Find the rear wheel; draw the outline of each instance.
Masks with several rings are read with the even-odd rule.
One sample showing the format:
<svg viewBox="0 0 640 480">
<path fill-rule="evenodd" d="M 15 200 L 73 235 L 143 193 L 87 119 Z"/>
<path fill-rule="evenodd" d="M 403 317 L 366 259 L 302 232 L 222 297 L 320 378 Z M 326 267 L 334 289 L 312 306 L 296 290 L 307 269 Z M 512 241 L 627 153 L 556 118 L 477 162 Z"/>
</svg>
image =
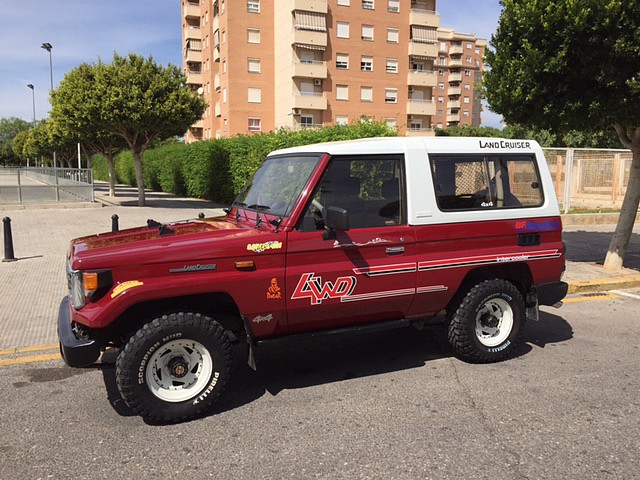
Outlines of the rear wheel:
<svg viewBox="0 0 640 480">
<path fill-rule="evenodd" d="M 519 290 L 510 282 L 498 279 L 484 281 L 475 285 L 464 296 L 452 316 L 449 328 L 449 341 L 458 355 L 464 359 L 472 362 L 485 363 L 501 360 L 517 345 L 523 333 L 525 325 L 525 305 Z"/>
<path fill-rule="evenodd" d="M 177 313 L 157 318 L 145 325 L 131 337 L 118 357 L 116 364 L 116 381 L 121 394 L 128 406 L 145 418 L 162 421 L 178 421 L 192 418 L 212 406 L 224 389 L 229 377 L 232 355 L 230 341 L 224 329 L 215 320 L 199 314 L 189 313 Z"/>
</svg>

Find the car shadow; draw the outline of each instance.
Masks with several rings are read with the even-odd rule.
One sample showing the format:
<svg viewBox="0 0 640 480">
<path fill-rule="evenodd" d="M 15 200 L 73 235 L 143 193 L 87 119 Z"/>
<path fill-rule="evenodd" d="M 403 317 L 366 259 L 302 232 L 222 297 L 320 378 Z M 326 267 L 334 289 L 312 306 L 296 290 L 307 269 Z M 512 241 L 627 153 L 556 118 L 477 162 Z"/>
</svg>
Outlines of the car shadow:
<svg viewBox="0 0 640 480">
<path fill-rule="evenodd" d="M 204 418 L 239 408 L 258 399 L 267 393 L 274 396 L 285 390 L 305 388 L 357 378 L 361 378 L 422 367 L 431 361 L 455 356 L 447 341 L 447 329 L 445 325 L 433 325 L 420 330 L 409 328 L 364 334 L 360 333 L 314 337 L 286 344 L 280 343 L 276 346 L 263 347 L 256 355 L 258 370 L 254 371 L 246 363 L 246 345 L 242 344 L 235 348 L 231 378 L 226 390 L 214 407 L 198 418 Z M 570 324 L 560 316 L 547 312 L 541 312 L 539 322 L 528 322 L 523 341 L 509 356 L 505 361 L 526 355 L 535 347 L 544 348 L 548 345 L 568 341 L 573 337 L 573 330 Z M 116 386 L 115 371 L 112 358 L 105 358 L 100 366 L 102 371 L 109 401 L 113 408 L 121 416 L 137 415 L 127 407 Z"/>
</svg>

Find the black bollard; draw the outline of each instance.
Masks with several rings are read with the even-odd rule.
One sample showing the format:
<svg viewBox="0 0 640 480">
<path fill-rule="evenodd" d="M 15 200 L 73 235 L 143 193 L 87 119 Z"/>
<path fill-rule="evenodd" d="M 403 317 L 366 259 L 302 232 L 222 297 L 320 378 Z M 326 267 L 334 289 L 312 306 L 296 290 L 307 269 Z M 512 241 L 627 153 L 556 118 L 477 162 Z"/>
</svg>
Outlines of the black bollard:
<svg viewBox="0 0 640 480">
<path fill-rule="evenodd" d="M 112 232 L 116 232 L 119 231 L 119 218 L 117 214 L 113 214 L 111 218 L 112 222 Z"/>
<path fill-rule="evenodd" d="M 4 233 L 4 255 L 3 262 L 12 262 L 17 260 L 15 257 L 14 252 L 12 235 L 11 226 L 11 220 L 8 216 L 3 219 Z"/>
</svg>

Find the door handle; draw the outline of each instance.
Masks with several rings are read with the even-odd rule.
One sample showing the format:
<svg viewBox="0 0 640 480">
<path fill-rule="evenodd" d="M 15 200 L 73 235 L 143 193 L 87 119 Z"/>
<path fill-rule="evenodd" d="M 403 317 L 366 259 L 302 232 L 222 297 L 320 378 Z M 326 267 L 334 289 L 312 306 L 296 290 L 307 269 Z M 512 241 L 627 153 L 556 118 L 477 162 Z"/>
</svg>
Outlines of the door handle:
<svg viewBox="0 0 640 480">
<path fill-rule="evenodd" d="M 405 247 L 399 246 L 401 247 L 387 247 L 386 249 L 386 253 L 389 255 L 394 255 L 401 254 L 405 252 Z"/>
</svg>

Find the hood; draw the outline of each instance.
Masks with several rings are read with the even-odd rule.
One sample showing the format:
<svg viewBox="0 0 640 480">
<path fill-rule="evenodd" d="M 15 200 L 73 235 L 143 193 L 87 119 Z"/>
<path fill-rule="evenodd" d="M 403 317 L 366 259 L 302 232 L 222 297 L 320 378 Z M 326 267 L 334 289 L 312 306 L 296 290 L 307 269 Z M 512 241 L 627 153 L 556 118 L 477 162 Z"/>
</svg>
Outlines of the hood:
<svg viewBox="0 0 640 480">
<path fill-rule="evenodd" d="M 116 266 L 191 260 L 208 259 L 215 257 L 233 255 L 236 249 L 235 245 L 244 245 L 258 241 L 259 237 L 273 233 L 268 223 L 259 229 L 245 223 L 232 221 L 227 217 L 212 218 L 191 220 L 164 224 L 160 227 L 141 227 L 93 235 L 76 239 L 71 242 L 70 255 L 73 269 L 111 268 Z"/>
</svg>

